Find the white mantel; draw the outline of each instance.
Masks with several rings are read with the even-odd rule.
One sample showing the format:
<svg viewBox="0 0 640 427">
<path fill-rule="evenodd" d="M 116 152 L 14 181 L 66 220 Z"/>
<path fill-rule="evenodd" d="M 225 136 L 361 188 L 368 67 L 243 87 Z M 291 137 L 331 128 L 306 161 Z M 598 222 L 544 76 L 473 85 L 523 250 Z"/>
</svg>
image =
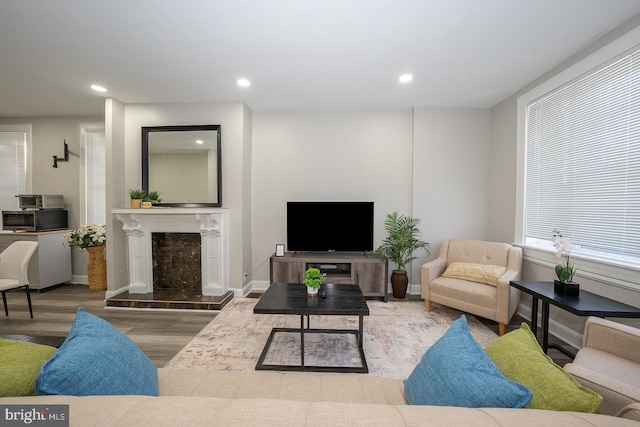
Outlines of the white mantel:
<svg viewBox="0 0 640 427">
<path fill-rule="evenodd" d="M 138 209 L 113 209 L 112 213 L 123 225 L 123 229 L 127 235 L 128 245 L 129 293 L 153 293 L 152 232 L 168 233 L 201 233 L 202 295 L 219 296 L 225 294 L 228 290 L 229 262 L 229 209 L 213 208 L 171 208 L 155 207 Z"/>
</svg>

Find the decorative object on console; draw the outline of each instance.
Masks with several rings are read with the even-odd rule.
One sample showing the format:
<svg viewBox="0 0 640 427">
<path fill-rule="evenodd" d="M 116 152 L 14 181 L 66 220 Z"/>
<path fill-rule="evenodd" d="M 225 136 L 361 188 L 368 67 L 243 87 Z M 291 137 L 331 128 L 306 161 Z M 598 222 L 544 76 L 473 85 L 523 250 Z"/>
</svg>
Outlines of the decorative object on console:
<svg viewBox="0 0 640 427">
<path fill-rule="evenodd" d="M 394 297 L 402 299 L 405 298 L 408 284 L 408 279 L 407 272 L 405 268 L 406 264 L 416 258 L 412 253 L 418 249 L 423 249 L 429 253 L 429 243 L 418 238 L 420 232 L 417 226 L 419 220 L 394 212 L 386 216 L 385 223 L 385 228 L 388 233 L 388 235 L 376 251 L 380 257 L 392 260 L 396 265 L 396 269 L 393 270 L 391 278 L 393 293 Z"/>
<path fill-rule="evenodd" d="M 142 200 L 145 195 L 144 191 L 140 189 L 129 189 L 128 191 L 130 199 L 130 207 L 133 208 L 140 208 L 142 203 Z"/>
<path fill-rule="evenodd" d="M 87 269 L 90 290 L 102 290 L 106 289 L 106 262 L 104 258 L 104 247 L 106 244 L 106 230 L 104 225 L 92 224 L 90 225 L 83 225 L 79 228 L 64 235 L 63 240 L 70 246 L 76 246 L 89 252 L 89 261 Z"/>
<path fill-rule="evenodd" d="M 571 244 L 568 238 L 564 237 L 559 230 L 554 229 L 552 234 L 553 238 L 553 244 L 556 250 L 554 255 L 565 258 L 563 262 L 564 263 L 555 265 L 555 272 L 558 279 L 554 279 L 554 292 L 567 296 L 579 296 L 579 284 L 573 281 L 573 279 L 576 269 L 574 265 L 570 260 Z"/>
<path fill-rule="evenodd" d="M 276 244 L 276 247 L 275 256 L 281 257 L 284 256 L 285 252 L 285 245 L 283 244 Z"/>
<path fill-rule="evenodd" d="M 305 278 L 303 282 L 307 287 L 307 294 L 310 296 L 316 296 L 324 280 L 324 278 L 320 272 L 320 270 L 316 268 L 309 268 L 305 274 Z"/>
</svg>

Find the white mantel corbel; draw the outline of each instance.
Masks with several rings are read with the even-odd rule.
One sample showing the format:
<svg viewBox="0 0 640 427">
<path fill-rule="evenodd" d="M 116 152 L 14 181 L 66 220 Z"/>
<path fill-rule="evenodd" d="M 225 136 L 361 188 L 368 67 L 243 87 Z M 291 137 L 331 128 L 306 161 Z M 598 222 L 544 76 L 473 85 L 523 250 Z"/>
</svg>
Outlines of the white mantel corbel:
<svg viewBox="0 0 640 427">
<path fill-rule="evenodd" d="M 201 233 L 201 260 L 202 294 L 209 296 L 217 296 L 224 295 L 228 289 L 228 271 L 229 237 L 228 210 L 217 208 L 151 208 L 149 209 L 114 209 L 112 213 L 123 225 L 123 230 L 127 235 L 129 278 L 130 282 L 128 286 L 130 293 L 152 293 L 153 288 L 152 232 L 170 233 Z"/>
</svg>

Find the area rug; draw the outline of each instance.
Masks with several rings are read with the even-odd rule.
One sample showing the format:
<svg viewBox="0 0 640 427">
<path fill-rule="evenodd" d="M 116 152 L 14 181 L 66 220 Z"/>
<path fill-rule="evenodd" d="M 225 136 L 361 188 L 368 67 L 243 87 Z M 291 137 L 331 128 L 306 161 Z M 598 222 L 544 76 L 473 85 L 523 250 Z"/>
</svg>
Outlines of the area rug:
<svg viewBox="0 0 640 427">
<path fill-rule="evenodd" d="M 397 378 L 407 378 L 426 350 L 440 338 L 452 323 L 463 314 L 459 311 L 435 304 L 430 312 L 426 312 L 423 301 L 367 301 L 371 315 L 364 317 L 364 350 L 370 375 Z M 167 364 L 164 368 L 238 371 L 253 370 L 273 327 L 296 328 L 300 327 L 300 316 L 253 314 L 253 308 L 258 300 L 254 298 L 235 298 L 228 306 Z M 355 366 L 360 363 L 354 334 L 306 334 L 305 339 L 305 364 L 321 366 Z M 282 364 L 298 364 L 300 360 L 300 335 L 292 333 L 277 333 L 265 363 Z M 311 327 L 319 329 L 358 329 L 358 316 L 311 316 Z M 466 315 L 470 331 L 483 347 L 496 338 L 498 335 L 471 315 Z"/>
</svg>

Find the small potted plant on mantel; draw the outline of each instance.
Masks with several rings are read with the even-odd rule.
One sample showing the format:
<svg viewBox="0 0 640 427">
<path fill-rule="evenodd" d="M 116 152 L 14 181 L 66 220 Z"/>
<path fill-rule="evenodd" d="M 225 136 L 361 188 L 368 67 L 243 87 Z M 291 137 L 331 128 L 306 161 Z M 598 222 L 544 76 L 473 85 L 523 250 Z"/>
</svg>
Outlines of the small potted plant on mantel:
<svg viewBox="0 0 640 427">
<path fill-rule="evenodd" d="M 156 191 L 149 191 L 148 197 L 150 200 L 152 204 L 161 203 L 160 192 Z"/>
<path fill-rule="evenodd" d="M 129 189 L 128 191 L 130 199 L 130 207 L 133 208 L 140 208 L 142 203 L 142 199 L 144 198 L 145 194 L 143 190 L 139 189 Z"/>
<path fill-rule="evenodd" d="M 320 272 L 320 270 L 316 268 L 309 268 L 305 274 L 305 278 L 303 282 L 307 287 L 307 294 L 310 296 L 316 296 L 324 280 L 324 276 Z"/>
<path fill-rule="evenodd" d="M 418 249 L 423 249 L 429 254 L 429 243 L 418 238 L 420 232 L 417 226 L 418 220 L 410 217 L 394 212 L 386 215 L 385 224 L 385 228 L 388 234 L 376 252 L 380 257 L 388 259 L 392 261 L 396 264 L 396 269 L 393 270 L 391 277 L 393 296 L 400 299 L 405 298 L 408 284 L 408 277 L 405 265 L 414 259 L 413 252 Z"/>
</svg>

